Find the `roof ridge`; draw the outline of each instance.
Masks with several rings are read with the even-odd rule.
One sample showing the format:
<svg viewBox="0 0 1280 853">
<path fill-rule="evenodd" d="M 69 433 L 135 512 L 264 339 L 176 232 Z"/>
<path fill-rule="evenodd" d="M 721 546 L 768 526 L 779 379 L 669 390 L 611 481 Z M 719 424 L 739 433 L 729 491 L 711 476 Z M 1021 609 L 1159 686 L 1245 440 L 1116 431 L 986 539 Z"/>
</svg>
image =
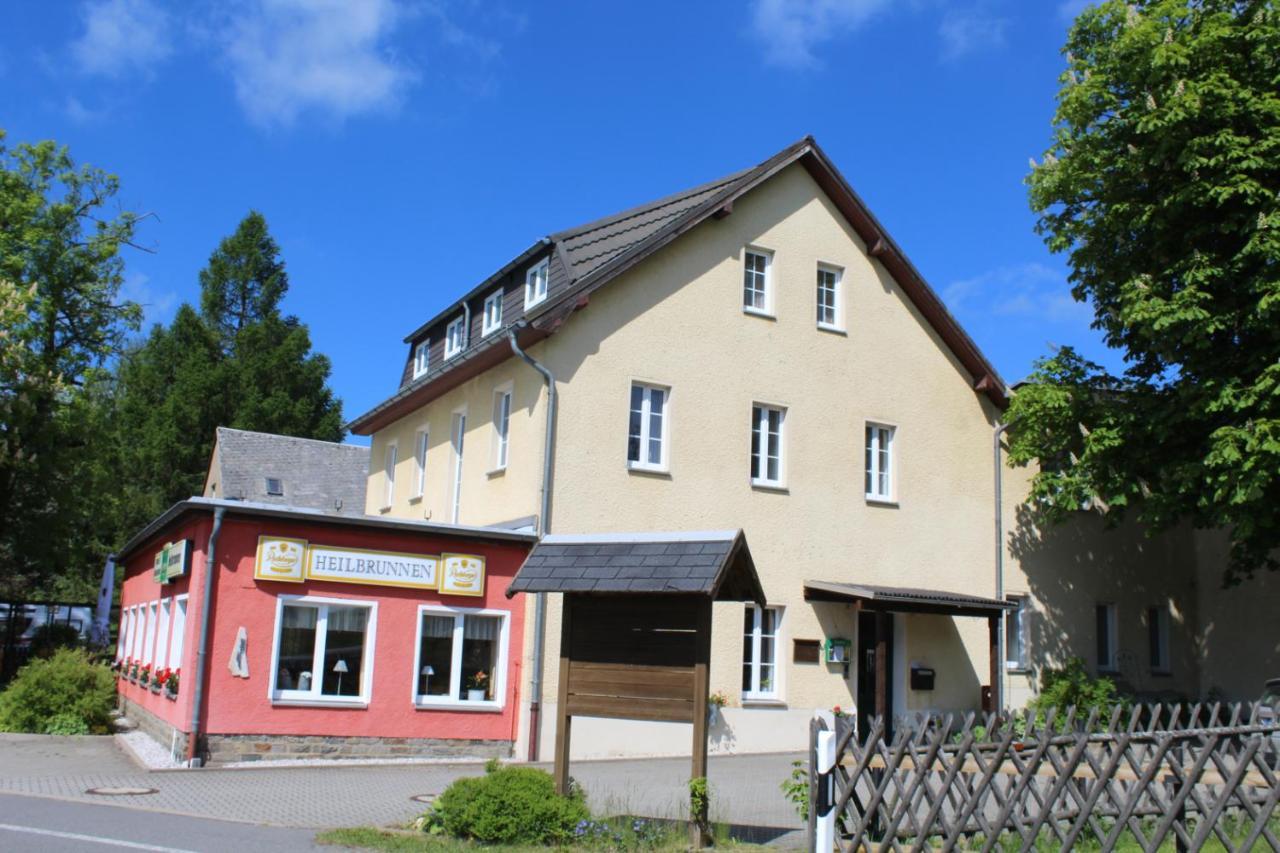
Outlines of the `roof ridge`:
<svg viewBox="0 0 1280 853">
<path fill-rule="evenodd" d="M 556 242 L 569 239 L 594 230 L 644 214 L 700 193 L 717 189 L 743 177 L 759 167 L 758 165 L 742 169 L 730 174 L 632 207 L 588 222 L 580 225 L 552 233 L 549 237 Z"/>
<path fill-rule="evenodd" d="M 220 434 L 224 432 L 244 435 L 261 436 L 273 439 L 280 439 L 298 442 L 303 442 L 323 445 L 333 448 L 352 449 L 364 451 L 370 450 L 369 446 L 348 443 L 344 441 L 332 441 L 301 436 L 293 436 L 254 430 L 248 430 L 232 427 L 220 426 L 215 429 Z"/>
</svg>

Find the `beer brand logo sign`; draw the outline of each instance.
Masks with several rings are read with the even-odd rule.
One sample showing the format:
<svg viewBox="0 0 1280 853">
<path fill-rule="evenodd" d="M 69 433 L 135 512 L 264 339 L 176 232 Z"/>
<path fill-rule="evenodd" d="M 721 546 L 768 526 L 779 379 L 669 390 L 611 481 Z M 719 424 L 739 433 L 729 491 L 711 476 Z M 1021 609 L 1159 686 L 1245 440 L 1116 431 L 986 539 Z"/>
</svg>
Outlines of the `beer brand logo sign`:
<svg viewBox="0 0 1280 853">
<path fill-rule="evenodd" d="M 255 579 L 299 583 L 309 580 L 388 586 L 438 591 L 447 595 L 480 596 L 484 594 L 485 559 L 481 556 L 458 554 L 428 555 L 358 549 L 310 543 L 306 540 L 262 535 L 259 539 L 254 574 Z"/>
</svg>

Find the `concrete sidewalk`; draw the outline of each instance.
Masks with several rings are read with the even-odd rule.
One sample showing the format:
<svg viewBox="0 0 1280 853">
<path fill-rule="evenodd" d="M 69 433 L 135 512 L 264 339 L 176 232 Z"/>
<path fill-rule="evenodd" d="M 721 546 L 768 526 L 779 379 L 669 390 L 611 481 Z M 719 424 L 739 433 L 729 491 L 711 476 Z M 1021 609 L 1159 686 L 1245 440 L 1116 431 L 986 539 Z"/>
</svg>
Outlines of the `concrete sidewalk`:
<svg viewBox="0 0 1280 853">
<path fill-rule="evenodd" d="M 122 754 L 112 738 L 0 735 L 0 792 L 116 805 L 161 812 L 285 827 L 322 828 L 363 825 L 401 825 L 422 813 L 426 807 L 410 797 L 439 794 L 453 779 L 484 772 L 476 763 L 362 766 L 333 763 L 313 766 L 273 768 L 266 764 L 254 768 L 147 771 Z M 711 756 L 708 774 L 711 791 L 711 816 L 714 821 L 765 828 L 764 838 L 776 836 L 790 847 L 798 838 L 783 833 L 804 829 L 792 807 L 783 799 L 779 787 L 797 756 L 785 755 Z M 574 762 L 571 773 L 585 787 L 593 811 L 679 819 L 687 810 L 688 759 L 642 759 Z M 95 787 L 155 787 L 155 794 L 104 797 L 86 792 Z"/>
</svg>

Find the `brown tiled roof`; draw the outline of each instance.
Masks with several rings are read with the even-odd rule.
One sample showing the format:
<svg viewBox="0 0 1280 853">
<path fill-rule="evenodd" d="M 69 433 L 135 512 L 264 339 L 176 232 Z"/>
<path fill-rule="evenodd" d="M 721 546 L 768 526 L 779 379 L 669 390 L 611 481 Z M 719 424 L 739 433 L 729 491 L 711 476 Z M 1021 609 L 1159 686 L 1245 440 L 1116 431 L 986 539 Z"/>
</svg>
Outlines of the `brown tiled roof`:
<svg viewBox="0 0 1280 853">
<path fill-rule="evenodd" d="M 998 615 L 1008 609 L 1012 609 L 1016 605 L 1002 600 L 946 591 L 901 587 L 821 581 L 804 581 L 806 600 L 841 600 L 862 602 L 884 610 L 910 612 L 914 610 L 954 612 L 958 615 Z"/>
<path fill-rule="evenodd" d="M 745 539 L 740 530 L 727 531 L 581 535 L 548 535 L 535 546 L 506 592 L 508 596 L 521 592 L 646 593 L 677 593 L 713 596 L 720 600 L 755 600 L 763 603 L 763 595 Z"/>
<path fill-rule="evenodd" d="M 803 138 L 754 167 L 581 226 L 555 233 L 533 245 L 458 301 L 407 336 L 410 360 L 417 341 L 431 340 L 432 369 L 415 380 L 406 361 L 400 391 L 347 426 L 356 434 L 369 434 L 417 408 L 510 355 L 506 334 L 479 335 L 482 300 L 500 286 L 505 290 L 503 326 L 523 328 L 521 343 L 526 346 L 556 331 L 573 312 L 586 304 L 589 294 L 706 219 L 731 212 L 734 200 L 794 163 L 800 163 L 827 194 L 867 246 L 867 252 L 886 268 L 974 379 L 974 389 L 1004 406 L 1007 391 L 997 372 L 811 136 Z M 462 312 L 464 303 L 471 305 L 472 325 L 465 354 L 445 362 L 440 355 L 443 326 Z M 525 314 L 522 296 L 524 270 L 545 258 L 550 264 L 548 297 Z"/>
</svg>

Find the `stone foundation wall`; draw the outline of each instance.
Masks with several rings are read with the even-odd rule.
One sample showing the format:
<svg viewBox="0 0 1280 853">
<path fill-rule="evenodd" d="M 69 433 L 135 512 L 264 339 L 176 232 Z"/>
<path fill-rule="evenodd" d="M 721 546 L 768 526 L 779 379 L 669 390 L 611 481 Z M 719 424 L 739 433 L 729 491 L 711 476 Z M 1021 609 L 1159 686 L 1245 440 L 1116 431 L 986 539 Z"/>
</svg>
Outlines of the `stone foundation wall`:
<svg viewBox="0 0 1280 853">
<path fill-rule="evenodd" d="M 288 759 L 424 758 L 510 758 L 513 744 L 509 741 L 488 740 L 338 736 L 234 735 L 213 735 L 202 738 L 207 764 L 213 765 L 250 761 L 264 761 Z"/>
<path fill-rule="evenodd" d="M 187 733 L 180 731 L 142 706 L 123 696 L 118 694 L 118 709 L 141 730 L 167 750 L 174 743 L 173 736 L 177 731 L 176 745 L 180 759 L 185 759 L 188 740 Z"/>
</svg>

